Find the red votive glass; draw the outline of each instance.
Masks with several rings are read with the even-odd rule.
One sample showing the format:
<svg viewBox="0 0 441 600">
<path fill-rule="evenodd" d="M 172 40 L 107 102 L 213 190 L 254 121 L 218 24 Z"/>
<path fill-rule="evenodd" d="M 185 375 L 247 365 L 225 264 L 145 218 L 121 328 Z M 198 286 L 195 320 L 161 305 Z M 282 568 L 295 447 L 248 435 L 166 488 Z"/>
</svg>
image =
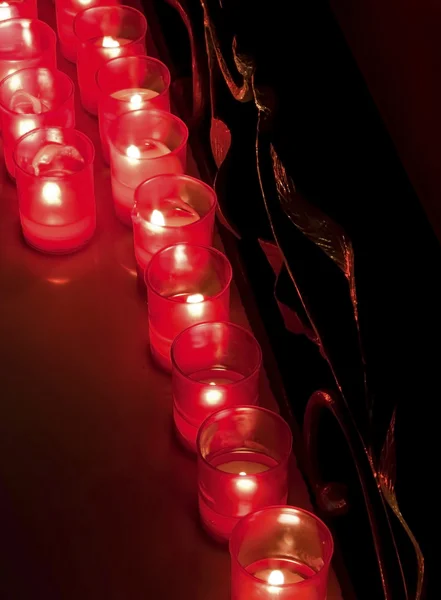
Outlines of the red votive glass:
<svg viewBox="0 0 441 600">
<path fill-rule="evenodd" d="M 314 515 L 304 510 L 289 506 L 271 506 L 250 514 L 241 520 L 233 530 L 230 541 L 232 600 L 249 600 L 253 598 L 264 600 L 326 600 L 328 572 L 333 553 L 333 541 L 331 533 L 324 523 Z"/>
<path fill-rule="evenodd" d="M 168 112 L 157 110 L 140 109 L 122 114 L 110 124 L 109 131 L 111 176 L 112 192 L 116 215 L 125 225 L 132 226 L 131 215 L 134 205 L 135 189 L 144 181 L 154 176 L 170 173 L 179 174 L 184 173 L 186 165 L 186 150 L 188 135 L 188 130 L 185 124 L 177 117 Z"/>
<path fill-rule="evenodd" d="M 145 108 L 154 108 L 169 111 L 170 107 L 169 91 L 170 83 L 170 73 L 167 67 L 159 60 L 145 56 L 127 56 L 113 59 L 104 64 L 97 72 L 97 83 L 99 91 L 98 106 L 99 127 L 104 161 L 109 163 L 109 151 L 108 130 L 110 123 L 116 119 L 122 113 Z"/>
<path fill-rule="evenodd" d="M 260 346 L 252 334 L 241 327 L 230 322 L 206 322 L 189 327 L 176 337 L 171 350 L 172 374 L 172 385 L 174 405 L 173 413 L 176 428 L 181 439 L 188 448 L 195 451 L 198 430 L 203 421 L 217 410 L 237 405 L 253 405 L 258 403 L 260 369 L 262 358 Z"/>
<path fill-rule="evenodd" d="M 35 0 L 4 0 L 0 2 L 0 21 L 15 18 L 37 19 L 37 4 Z"/>
<path fill-rule="evenodd" d="M 178 243 L 192 243 L 209 247 L 212 243 L 216 206 L 216 195 L 213 189 L 201 181 L 186 175 L 165 174 L 148 179 L 135 190 L 135 202 L 132 215 L 135 254 L 139 270 L 142 274 L 154 254 L 163 248 Z"/>
<path fill-rule="evenodd" d="M 45 22 L 36 19 L 20 18 L 14 18 L 0 22 L 0 81 L 20 69 L 43 66 L 52 69 L 56 68 L 56 34 Z"/>
<path fill-rule="evenodd" d="M 118 0 L 55 0 L 56 15 L 57 29 L 61 52 L 65 58 L 71 62 L 76 62 L 77 46 L 78 42 L 73 29 L 74 19 L 78 13 L 87 8 L 99 6 L 109 6 L 119 4 Z"/>
<path fill-rule="evenodd" d="M 89 241 L 95 231 L 95 205 L 93 171 L 94 149 L 92 142 L 83 134 L 77 130 L 57 127 L 46 127 L 31 131 L 18 140 L 14 154 L 20 217 L 24 237 L 29 245 L 44 252 L 57 253 L 69 253 L 81 247 Z"/>
<path fill-rule="evenodd" d="M 93 115 L 97 115 L 98 107 L 98 89 L 96 81 L 96 75 L 99 68 L 108 60 L 124 56 L 145 55 L 145 37 L 147 29 L 147 23 L 143 13 L 131 7 L 120 5 L 122 6 L 98 6 L 86 9 L 78 13 L 74 19 L 74 31 L 77 41 L 77 71 L 81 100 L 84 108 Z"/>
<path fill-rule="evenodd" d="M 0 81 L 0 113 L 3 136 L 5 161 L 9 174 L 14 177 L 14 169 L 13 152 L 16 142 L 21 136 L 34 129 L 46 126 L 75 127 L 74 94 L 74 85 L 71 79 L 61 71 L 41 67 L 22 69 Z"/>
<path fill-rule="evenodd" d="M 197 439 L 199 512 L 205 529 L 218 541 L 225 541 L 229 539 L 231 532 L 239 519 L 251 512 L 276 503 L 286 503 L 288 491 L 288 465 L 292 442 L 292 436 L 288 424 L 277 414 L 264 408 L 253 406 L 235 406 L 218 411 L 206 419 L 199 428 Z"/>
<path fill-rule="evenodd" d="M 212 248 L 190 244 L 178 244 L 164 249 L 153 256 L 146 271 L 150 346 L 153 358 L 162 367 L 167 370 L 171 370 L 170 348 L 177 335 L 192 325 L 206 321 L 226 321 L 229 317 L 229 293 L 232 274 L 231 266 L 225 255 Z"/>
</svg>

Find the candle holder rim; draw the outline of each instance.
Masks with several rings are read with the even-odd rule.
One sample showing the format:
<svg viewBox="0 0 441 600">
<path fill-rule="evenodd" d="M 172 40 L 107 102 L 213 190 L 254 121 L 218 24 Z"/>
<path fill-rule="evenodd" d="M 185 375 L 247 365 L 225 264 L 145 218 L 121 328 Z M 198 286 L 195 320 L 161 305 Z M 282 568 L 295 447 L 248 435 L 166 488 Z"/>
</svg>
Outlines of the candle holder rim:
<svg viewBox="0 0 441 600">
<path fill-rule="evenodd" d="M 103 94 L 108 94 L 102 88 L 99 81 L 100 74 L 105 71 L 106 67 L 111 63 L 115 63 L 115 61 L 125 60 L 125 61 L 134 59 L 137 60 L 141 59 L 146 62 L 150 62 L 159 65 L 163 68 L 165 77 L 165 88 L 160 92 L 159 92 L 157 97 L 161 97 L 169 92 L 169 90 L 171 83 L 171 74 L 169 69 L 166 64 L 157 58 L 143 55 L 134 55 L 132 56 L 124 56 L 116 57 L 105 62 L 97 71 L 95 75 L 96 83 L 99 89 Z M 116 98 L 114 100 L 117 102 L 127 102 Z M 125 87 L 120 89 L 126 89 Z"/>
<path fill-rule="evenodd" d="M 13 18 L 0 21 L 0 28 L 7 26 L 12 23 L 22 22 L 35 23 L 39 23 L 38 27 L 40 27 L 50 36 L 55 48 L 57 41 L 57 35 L 51 26 L 44 21 L 40 19 L 36 18 L 22 17 L 15 17 Z M 16 73 L 14 71 L 11 75 Z"/>
<path fill-rule="evenodd" d="M 270 416 L 280 423 L 286 430 L 288 434 L 288 443 L 281 453 L 281 459 L 277 461 L 276 465 L 270 466 L 265 471 L 251 475 L 253 478 L 260 479 L 267 477 L 270 474 L 284 467 L 284 466 L 291 456 L 293 439 L 291 430 L 285 419 L 277 413 L 264 407 L 256 405 L 235 405 L 217 410 L 206 417 L 199 427 L 196 440 L 196 451 L 198 458 L 202 460 L 204 465 L 215 471 L 220 473 L 220 476 L 230 479 L 235 478 L 235 474 L 220 471 L 217 467 L 212 465 L 202 454 L 200 450 L 200 443 L 202 435 L 204 429 L 222 413 L 241 412 L 245 411 L 250 412 L 251 410 L 266 414 L 268 416 Z"/>
<path fill-rule="evenodd" d="M 232 531 L 229 541 L 229 551 L 231 560 L 234 560 L 238 567 L 249 577 L 263 585 L 269 585 L 268 583 L 252 574 L 242 565 L 238 558 L 238 549 L 234 546 L 237 543 L 235 538 L 242 529 L 254 518 L 260 514 L 275 510 L 287 512 L 298 512 L 309 517 L 316 522 L 321 529 L 325 532 L 329 543 L 327 555 L 323 556 L 323 566 L 310 577 L 302 581 L 294 583 L 285 583 L 276 586 L 282 589 L 309 583 L 319 577 L 324 568 L 329 568 L 334 552 L 334 542 L 332 534 L 325 522 L 312 512 L 302 508 L 291 505 L 270 505 L 251 512 L 240 519 L 235 525 Z"/>
<path fill-rule="evenodd" d="M 225 325 L 235 329 L 247 335 L 255 344 L 257 351 L 258 358 L 252 372 L 238 380 L 227 384 L 219 384 L 218 388 L 224 386 L 229 389 L 242 384 L 247 380 L 251 379 L 260 370 L 262 363 L 262 352 L 261 347 L 258 341 L 252 333 L 244 327 L 230 321 L 206 321 L 194 324 L 181 331 L 175 338 L 172 344 L 170 353 L 172 366 L 186 379 L 191 381 L 194 384 L 198 384 L 201 386 L 207 385 L 190 379 L 187 374 L 182 371 L 175 359 L 174 353 L 174 349 L 184 336 L 189 330 L 193 330 L 201 326 L 212 325 Z"/>
<path fill-rule="evenodd" d="M 158 226 L 161 230 L 170 231 L 178 229 L 181 230 L 187 230 L 200 225 L 200 223 L 206 220 L 216 211 L 217 205 L 217 195 L 214 189 L 209 185 L 203 181 L 186 174 L 166 173 L 168 174 L 160 174 L 147 179 L 139 184 L 134 193 L 134 205 L 131 214 L 132 221 L 140 216 L 138 209 L 138 204 L 140 191 L 143 186 L 151 182 L 155 182 L 160 179 L 177 180 L 186 181 L 204 188 L 209 194 L 213 200 L 207 212 L 203 215 L 199 215 L 200 218 L 196 221 L 182 226 L 176 227 L 168 225 L 160 225 Z"/>
<path fill-rule="evenodd" d="M 138 161 L 143 161 L 147 160 L 149 161 L 162 160 L 166 157 L 172 156 L 178 154 L 187 144 L 189 135 L 189 131 L 187 126 L 182 119 L 172 113 L 159 109 L 142 108 L 140 109 L 125 112 L 121 114 L 114 120 L 112 122 L 109 127 L 109 144 L 122 156 L 126 159 L 126 154 L 117 146 L 116 146 L 112 140 L 113 135 L 112 134 L 122 119 L 128 115 L 132 115 L 135 113 L 143 113 L 147 112 L 153 114 L 164 116 L 165 115 L 173 121 L 178 124 L 183 135 L 181 141 L 178 146 L 165 155 L 162 155 L 150 158 L 146 157 L 142 157 L 135 159 Z"/>
<path fill-rule="evenodd" d="M 30 72 L 45 71 L 53 73 L 56 73 L 57 76 L 61 76 L 60 79 L 64 79 L 69 86 L 69 90 L 67 95 L 60 104 L 46 112 L 51 112 L 54 110 L 58 110 L 70 100 L 74 96 L 75 86 L 73 80 L 65 73 L 57 68 L 52 69 L 48 67 L 41 66 L 39 67 L 30 67 L 18 70 L 10 74 L 0 81 L 0 91 L 6 82 L 16 75 L 23 72 Z M 12 110 L 1 101 L 1 95 L 0 98 L 0 105 L 4 111 L 12 115 L 22 115 L 22 113 Z M 26 91 L 22 87 L 21 90 Z M 39 115 L 31 115 L 35 117 Z"/>
<path fill-rule="evenodd" d="M 27 137 L 32 135 L 41 130 L 56 129 L 64 132 L 65 131 L 74 132 L 79 137 L 83 139 L 89 147 L 91 151 L 90 156 L 85 162 L 84 166 L 79 170 L 69 174 L 69 178 L 74 177 L 78 174 L 82 173 L 85 169 L 93 165 L 95 158 L 95 148 L 93 143 L 89 137 L 81 131 L 74 128 L 51 126 L 42 126 L 34 129 L 26 133 L 17 139 L 13 153 L 13 159 L 16 169 L 18 169 L 22 172 L 31 177 L 38 178 L 50 181 L 57 181 L 59 178 L 51 176 L 45 176 L 47 175 L 40 176 L 25 170 L 18 162 L 17 157 L 17 152 L 22 141 Z"/>
<path fill-rule="evenodd" d="M 218 298 L 227 290 L 228 290 L 232 280 L 232 269 L 231 264 L 226 255 L 214 247 L 188 243 L 180 243 L 167 246 L 158 251 L 151 259 L 144 272 L 144 281 L 148 289 L 152 291 L 156 295 L 161 298 L 165 298 L 171 302 L 178 304 L 182 304 L 174 298 L 163 296 L 149 281 L 149 273 L 155 260 L 159 255 L 179 246 L 183 246 L 201 249 L 205 250 L 218 257 L 223 261 L 228 271 L 226 281 L 221 290 L 215 294 L 204 299 L 204 301 L 210 301 Z"/>
<path fill-rule="evenodd" d="M 141 27 L 141 31 L 140 35 L 126 43 L 123 47 L 127 47 L 134 43 L 137 43 L 144 39 L 146 35 L 148 27 L 147 20 L 144 14 L 136 8 L 122 4 L 116 4 L 112 5 L 87 7 L 78 12 L 73 19 L 73 32 L 76 38 L 82 43 L 86 43 L 95 38 L 87 38 L 83 39 L 77 32 L 77 26 L 80 21 L 81 16 L 88 11 L 92 11 L 112 9 L 122 10 L 127 13 L 138 14 L 143 18 L 140 19 Z"/>
</svg>

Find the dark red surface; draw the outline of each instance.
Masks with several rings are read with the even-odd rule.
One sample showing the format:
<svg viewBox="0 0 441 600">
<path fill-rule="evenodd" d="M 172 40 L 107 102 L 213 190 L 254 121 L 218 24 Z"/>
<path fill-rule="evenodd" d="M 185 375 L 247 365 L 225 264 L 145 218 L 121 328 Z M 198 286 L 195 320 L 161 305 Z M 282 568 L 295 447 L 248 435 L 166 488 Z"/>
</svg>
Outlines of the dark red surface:
<svg viewBox="0 0 441 600">
<path fill-rule="evenodd" d="M 131 232 L 115 219 L 108 171 L 101 158 L 97 122 L 81 110 L 76 87 L 77 127 L 91 138 L 96 146 L 95 185 L 97 196 L 97 231 L 91 243 L 80 253 L 63 257 L 50 257 L 31 250 L 21 238 L 16 190 L 2 167 L 0 202 L 0 553 L 1 566 L 0 593 L 2 600 L 40 599 L 53 600 L 141 599 L 228 600 L 230 563 L 227 549 L 215 545 L 201 529 L 197 513 L 196 461 L 183 451 L 173 435 L 171 378 L 153 366 L 147 348 L 147 311 L 144 298 L 137 290 Z M 290 478 L 290 502 L 309 508 L 308 494 L 293 460 Z M 247 325 L 236 290 L 232 287 L 231 320 Z M 40 8 L 40 15 L 55 27 L 54 7 L 49 2 Z M 262 403 L 275 407 L 265 379 L 262 384 Z M 76 67 L 59 58 L 59 67 L 74 78 Z M 335 580 L 328 600 L 341 598 Z"/>
</svg>

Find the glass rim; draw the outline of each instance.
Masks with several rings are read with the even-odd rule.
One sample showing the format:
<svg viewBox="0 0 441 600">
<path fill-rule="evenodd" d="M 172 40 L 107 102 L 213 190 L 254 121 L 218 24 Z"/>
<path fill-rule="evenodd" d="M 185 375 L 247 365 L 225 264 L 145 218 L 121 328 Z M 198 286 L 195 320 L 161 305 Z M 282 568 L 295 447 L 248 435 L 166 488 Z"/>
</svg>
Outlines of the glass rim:
<svg viewBox="0 0 441 600">
<path fill-rule="evenodd" d="M 191 229 L 203 222 L 205 222 L 217 210 L 217 195 L 214 189 L 203 181 L 186 174 L 165 173 L 167 174 L 154 175 L 156 176 L 147 179 L 139 184 L 135 190 L 134 195 L 134 205 L 131 212 L 131 216 L 132 220 L 138 217 L 141 218 L 137 207 L 139 199 L 139 195 L 143 186 L 160 179 L 166 178 L 169 180 L 175 179 L 176 180 L 189 181 L 190 183 L 194 183 L 199 187 L 204 188 L 210 195 L 213 201 L 208 211 L 196 221 L 182 226 L 176 227 L 168 225 L 164 225 L 154 226 L 166 231 L 181 230 L 186 230 Z"/>
<path fill-rule="evenodd" d="M 150 290 L 157 296 L 165 300 L 172 302 L 177 305 L 182 304 L 181 302 L 173 298 L 163 296 L 151 283 L 149 280 L 149 274 L 155 260 L 158 260 L 159 255 L 179 246 L 184 246 L 193 248 L 202 249 L 208 253 L 221 259 L 227 269 L 227 279 L 225 284 L 219 292 L 212 296 L 210 296 L 205 299 L 200 304 L 206 301 L 214 300 L 220 297 L 230 286 L 232 279 L 232 268 L 230 262 L 225 254 L 213 247 L 188 243 L 179 243 L 167 246 L 155 253 L 146 268 L 144 274 L 144 281 L 148 290 Z"/>
<path fill-rule="evenodd" d="M 171 119 L 174 123 L 178 124 L 182 134 L 182 139 L 178 146 L 165 155 L 160 155 L 152 158 L 142 157 L 133 159 L 139 161 L 153 161 L 178 154 L 186 146 L 189 135 L 189 131 L 187 125 L 177 116 L 169 112 L 159 109 L 140 108 L 132 111 L 128 111 L 123 113 L 113 120 L 109 127 L 109 132 L 108 136 L 109 140 L 109 145 L 113 147 L 118 154 L 127 159 L 127 157 L 114 143 L 111 138 L 112 138 L 111 134 L 112 130 L 116 128 L 116 123 L 120 122 L 120 120 L 134 113 L 143 113 L 147 112 L 151 114 L 159 114 L 162 116 L 166 115 L 166 117 Z"/>
<path fill-rule="evenodd" d="M 107 66 L 116 61 L 131 59 L 141 60 L 144 62 L 149 62 L 158 65 L 163 70 L 165 77 L 165 89 L 159 92 L 157 97 L 161 97 L 168 93 L 171 83 L 171 75 L 170 71 L 165 63 L 158 59 L 153 57 L 142 55 L 134 55 L 132 56 L 122 56 L 113 58 L 105 62 L 97 71 L 95 75 L 95 79 L 98 89 L 104 94 L 111 95 L 104 91 L 99 81 L 101 73 L 105 72 Z M 113 99 L 117 102 L 125 102 L 127 101 L 115 98 Z M 120 89 L 126 89 L 125 87 Z"/>
<path fill-rule="evenodd" d="M 93 164 L 95 157 L 95 148 L 93 143 L 89 137 L 82 132 L 74 128 L 54 126 L 42 126 L 34 129 L 26 133 L 16 140 L 13 155 L 13 159 L 15 167 L 26 175 L 34 178 L 43 180 L 44 179 L 52 180 L 65 179 L 72 177 L 84 172 L 87 168 Z M 36 175 L 25 170 L 18 164 L 17 155 L 21 142 L 26 138 L 40 131 L 51 129 L 56 129 L 63 132 L 67 131 L 72 132 L 79 138 L 81 138 L 91 150 L 91 154 L 90 159 L 86 160 L 84 165 L 81 169 L 70 174 L 65 177 L 59 178 L 51 176 L 44 176 Z"/>
<path fill-rule="evenodd" d="M 320 529 L 325 532 L 329 542 L 327 549 L 327 554 L 323 558 L 323 566 L 310 577 L 302 581 L 294 583 L 287 583 L 276 585 L 282 589 L 291 588 L 295 586 L 300 586 L 317 579 L 325 568 L 329 568 L 334 552 L 334 541 L 330 530 L 324 522 L 312 512 L 302 508 L 291 505 L 270 505 L 251 512 L 240 519 L 233 528 L 229 541 L 229 552 L 231 558 L 248 577 L 262 585 L 268 585 L 268 583 L 252 574 L 242 565 L 238 558 L 239 548 L 238 550 L 239 541 L 235 539 L 249 523 L 251 519 L 264 513 L 268 513 L 271 511 L 297 512 L 307 516 L 317 523 Z"/>
<path fill-rule="evenodd" d="M 179 342 L 182 342 L 182 340 L 189 331 L 202 326 L 213 325 L 221 325 L 239 331 L 254 342 L 257 352 L 257 360 L 252 372 L 238 380 L 227 384 L 220 384 L 218 387 L 224 386 L 230 389 L 243 383 L 249 380 L 259 372 L 262 364 L 262 352 L 261 347 L 258 341 L 252 333 L 244 327 L 229 321 L 206 321 L 194 324 L 181 331 L 175 338 L 171 346 L 170 354 L 171 358 L 172 369 L 175 368 L 178 373 L 184 377 L 188 381 L 200 386 L 205 386 L 207 385 L 192 379 L 180 368 L 174 356 L 175 348 Z"/>
<path fill-rule="evenodd" d="M 211 470 L 216 471 L 224 478 L 232 479 L 238 475 L 220 471 L 217 467 L 212 465 L 202 454 L 200 450 L 200 444 L 203 430 L 222 413 L 245 412 L 256 411 L 265 415 L 279 422 L 285 429 L 288 434 L 287 438 L 289 441 L 285 449 L 283 449 L 281 458 L 278 460 L 276 465 L 270 466 L 264 471 L 259 473 L 248 475 L 259 480 L 266 477 L 279 469 L 283 468 L 290 458 L 292 451 L 293 436 L 289 425 L 281 415 L 267 408 L 261 406 L 244 404 L 245 405 L 238 405 L 222 408 L 212 413 L 202 421 L 199 427 L 196 440 L 196 451 L 198 459 L 202 460 L 205 466 L 209 467 Z"/>
<path fill-rule="evenodd" d="M 0 27 L 7 26 L 11 24 L 16 24 L 17 22 L 38 23 L 38 27 L 47 34 L 53 42 L 55 50 L 56 49 L 57 39 L 57 35 L 53 29 L 53 28 L 44 21 L 40 19 L 31 17 L 12 17 L 14 18 L 7 19 L 0 21 Z"/>
<path fill-rule="evenodd" d="M 34 117 L 52 113 L 50 112 L 56 111 L 63 107 L 74 95 L 75 86 L 71 78 L 65 73 L 57 68 L 51 68 L 43 66 L 37 67 L 29 67 L 15 71 L 16 72 L 10 74 L 0 81 L 0 90 L 8 80 L 20 73 L 25 72 L 35 72 L 43 70 L 56 74 L 59 79 L 64 80 L 68 84 L 69 88 L 67 96 L 63 99 L 61 103 L 55 107 L 38 115 L 34 115 L 30 114 L 28 115 L 15 111 L 4 105 L 0 97 L 0 105 L 4 111 L 12 115 L 18 115 L 26 117 Z M 16 91 L 27 91 L 22 88 L 21 89 Z"/>
<path fill-rule="evenodd" d="M 141 32 L 135 39 L 131 39 L 124 47 L 129 46 L 142 40 L 145 39 L 148 27 L 147 21 L 145 15 L 140 11 L 133 7 L 122 4 L 116 4 L 112 5 L 87 7 L 78 12 L 73 19 L 73 26 L 72 26 L 74 35 L 80 42 L 87 43 L 96 38 L 90 37 L 84 39 L 77 33 L 77 25 L 80 21 L 80 18 L 88 11 L 100 11 L 110 9 L 116 9 L 124 13 L 136 14 L 140 16 Z"/>
</svg>

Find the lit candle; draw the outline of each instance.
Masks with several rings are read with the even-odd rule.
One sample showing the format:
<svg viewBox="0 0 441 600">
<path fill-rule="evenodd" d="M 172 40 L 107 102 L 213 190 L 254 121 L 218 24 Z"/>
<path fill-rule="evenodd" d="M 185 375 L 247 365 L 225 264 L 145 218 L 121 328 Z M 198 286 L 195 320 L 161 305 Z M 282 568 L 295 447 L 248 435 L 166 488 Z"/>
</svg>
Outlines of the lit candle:
<svg viewBox="0 0 441 600">
<path fill-rule="evenodd" d="M 73 129 L 66 129 L 55 127 L 44 127 L 29 132 L 18 141 L 14 154 L 20 217 L 24 236 L 29 245 L 44 252 L 65 253 L 74 251 L 89 241 L 95 229 L 95 206 L 93 186 L 93 166 L 94 150 L 91 141 L 81 133 Z"/>
<path fill-rule="evenodd" d="M 144 56 L 126 56 L 108 61 L 100 68 L 97 74 L 97 84 L 99 91 L 99 104 L 98 111 L 100 134 L 103 152 L 103 158 L 107 164 L 109 160 L 109 149 L 108 130 L 111 123 L 122 113 L 145 108 L 154 108 L 169 111 L 170 107 L 169 96 L 170 74 L 166 66 L 161 62 L 153 58 Z"/>
<path fill-rule="evenodd" d="M 181 244 L 168 247 L 155 254 L 146 271 L 146 279 L 148 299 L 149 329 L 150 345 L 153 357 L 159 365 L 168 370 L 171 368 L 170 355 L 171 344 L 179 333 L 191 325 L 204 321 L 217 320 L 228 320 L 229 312 L 229 289 L 231 278 L 231 267 L 226 257 L 221 253 L 211 248 L 189 244 Z"/>
<path fill-rule="evenodd" d="M 271 506 L 250 514 L 243 518 L 235 528 L 230 539 L 231 570 L 231 600 L 248 600 L 253 597 L 265 600 L 326 600 L 327 580 L 329 567 L 333 552 L 333 539 L 327 527 L 314 515 L 298 508 L 287 506 Z"/>
<path fill-rule="evenodd" d="M 142 109 L 121 114 L 110 126 L 109 131 L 112 193 L 117 217 L 126 225 L 132 226 L 131 214 L 134 206 L 135 190 L 141 183 L 154 176 L 167 173 L 183 173 L 186 162 L 186 147 L 188 135 L 188 131 L 184 123 L 173 115 L 164 111 Z"/>
<path fill-rule="evenodd" d="M 45 23 L 36 19 L 20 18 L 8 19 L 0 22 L 0 81 L 9 75 L 21 69 L 42 66 L 52 69 L 56 69 L 56 36 L 54 31 Z"/>
<path fill-rule="evenodd" d="M 9 76 L 0 82 L 0 111 L 4 145 L 5 162 L 10 175 L 14 177 L 14 163 L 12 155 L 16 142 L 21 136 L 32 130 L 47 125 L 65 127 L 74 127 L 75 122 L 74 99 L 74 85 L 70 78 L 62 72 L 52 69 L 39 67 L 24 69 Z"/>
<path fill-rule="evenodd" d="M 198 466 L 199 508 L 202 521 L 205 527 L 216 539 L 227 540 L 239 519 L 251 512 L 268 505 L 285 503 L 287 498 L 288 460 L 291 450 L 292 437 L 289 427 L 279 415 L 265 409 L 254 406 L 236 406 L 217 411 L 205 420 L 200 427 L 197 438 Z"/>
<path fill-rule="evenodd" d="M 191 450 L 196 451 L 196 439 L 198 430 L 203 421 L 217 410 L 231 406 L 258 404 L 259 378 L 261 363 L 261 351 L 258 343 L 251 333 L 233 323 L 225 322 L 210 322 L 195 325 L 182 332 L 176 339 L 171 349 L 172 371 L 172 384 L 174 407 L 174 421 L 181 440 Z M 238 474 L 244 473 L 253 474 L 249 466 L 245 467 L 236 460 L 233 464 Z M 217 467 L 226 472 L 229 467 L 228 461 Z"/>
<path fill-rule="evenodd" d="M 76 15 L 73 26 L 75 35 L 77 39 L 77 64 L 78 80 L 83 107 L 89 112 L 95 115 L 98 114 L 98 98 L 99 92 L 96 81 L 96 76 L 99 69 L 105 62 L 118 57 L 145 54 L 145 36 L 147 25 L 144 15 L 135 9 L 127 6 L 95 6 L 84 10 Z"/>
<path fill-rule="evenodd" d="M 37 10 L 36 3 L 30 0 L 28 1 L 18 1 L 11 0 L 7 1 L 0 2 L 0 21 L 15 18 L 26 18 L 31 19 L 37 17 Z"/>
<path fill-rule="evenodd" d="M 73 29 L 73 25 L 74 19 L 78 13 L 87 8 L 98 6 L 107 6 L 120 4 L 117 0 L 55 0 L 57 26 L 57 30 L 60 43 L 61 52 L 66 59 L 72 62 L 76 62 L 77 42 Z"/>
</svg>

